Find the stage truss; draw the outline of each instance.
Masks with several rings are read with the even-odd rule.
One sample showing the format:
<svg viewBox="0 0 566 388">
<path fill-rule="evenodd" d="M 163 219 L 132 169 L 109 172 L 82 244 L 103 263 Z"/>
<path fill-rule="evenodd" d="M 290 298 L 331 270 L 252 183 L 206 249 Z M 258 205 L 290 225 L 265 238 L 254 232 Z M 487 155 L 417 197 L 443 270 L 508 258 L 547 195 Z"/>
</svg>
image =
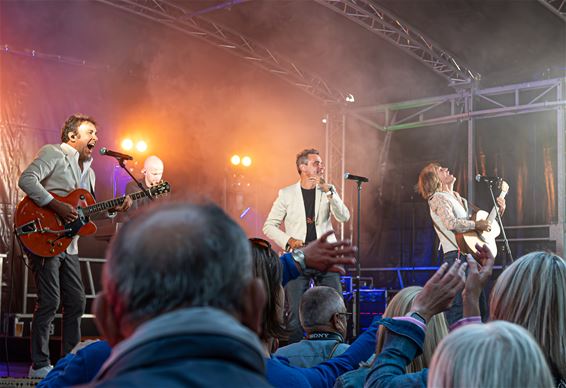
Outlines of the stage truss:
<svg viewBox="0 0 566 388">
<path fill-rule="evenodd" d="M 467 180 L 468 200 L 474 202 L 474 172 L 475 126 L 476 120 L 546 111 L 555 113 L 556 117 L 557 171 L 557 222 L 553 224 L 536 226 L 540 228 L 548 228 L 548 239 L 556 242 L 556 252 L 563 257 L 565 243 L 566 167 L 565 140 L 566 78 L 551 79 L 482 89 L 470 88 L 461 90 L 454 94 L 389 104 L 349 109 L 344 114 L 360 120 L 374 128 L 390 133 L 401 130 L 413 128 L 425 128 L 429 126 L 465 122 L 467 126 Z M 335 147 L 328 147 L 330 154 L 326 157 L 335 161 L 336 157 L 332 153 Z M 334 144 L 336 140 L 331 136 L 326 139 L 330 144 Z M 530 228 L 534 226 L 513 226 L 514 229 Z M 329 132 L 330 136 L 336 132 Z M 386 168 L 382 164 L 381 169 Z"/>
<path fill-rule="evenodd" d="M 245 60 L 249 63 L 265 70 L 326 103 L 335 104 L 341 104 L 345 102 L 348 93 L 332 86 L 321 77 L 303 68 L 293 61 L 273 51 L 261 44 L 232 29 L 228 28 L 199 15 L 199 13 L 171 1 L 163 0 L 96 0 L 103 3 L 153 21 L 213 45 Z"/>
<path fill-rule="evenodd" d="M 545 6 L 552 12 L 563 19 L 566 23 L 566 0 L 538 0 L 541 4 Z"/>
<path fill-rule="evenodd" d="M 418 60 L 431 70 L 449 81 L 449 85 L 454 86 L 469 84 L 473 81 L 478 81 L 481 77 L 479 73 L 474 72 L 465 66 L 450 53 L 425 35 L 374 1 L 366 0 L 313 0 L 334 11 L 386 40 Z"/>
</svg>

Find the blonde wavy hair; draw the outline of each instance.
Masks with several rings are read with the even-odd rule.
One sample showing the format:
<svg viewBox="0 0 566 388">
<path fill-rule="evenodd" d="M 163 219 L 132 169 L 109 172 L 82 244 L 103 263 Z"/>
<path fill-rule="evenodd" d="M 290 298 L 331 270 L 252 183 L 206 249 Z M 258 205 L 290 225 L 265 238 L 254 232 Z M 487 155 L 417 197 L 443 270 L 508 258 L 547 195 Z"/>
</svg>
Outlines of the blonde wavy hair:
<svg viewBox="0 0 566 388">
<path fill-rule="evenodd" d="M 539 344 L 556 379 L 566 379 L 566 260 L 550 252 L 537 251 L 528 254 L 517 260 L 500 275 L 492 291 L 490 302 L 490 318 L 496 320 L 503 320 L 519 324 L 530 332 Z"/>
<path fill-rule="evenodd" d="M 417 372 L 427 367 L 430 363 L 434 351 L 439 343 L 448 333 L 448 329 L 447 322 L 443 313 L 433 316 L 427 326 L 423 354 L 414 359 L 406 368 L 407 373 L 412 373 Z M 403 289 L 391 299 L 383 315 L 386 318 L 392 318 L 406 315 L 410 310 L 414 300 L 423 288 L 419 286 L 411 286 Z M 386 331 L 384 327 L 380 326 L 377 337 L 376 354 L 380 353 L 383 347 L 385 338 Z"/>
<path fill-rule="evenodd" d="M 485 324 L 471 324 L 456 330 L 445 337 L 438 347 L 431 362 L 427 387 L 554 387 L 554 382 L 544 356 L 532 335 L 519 325 L 503 321 L 496 321 Z"/>
<path fill-rule="evenodd" d="M 438 169 L 441 167 L 439 163 L 433 162 L 427 165 L 423 168 L 419 174 L 417 186 L 418 191 L 421 196 L 426 200 L 427 200 L 435 193 L 441 190 L 442 184 L 441 180 L 438 176 Z"/>
</svg>

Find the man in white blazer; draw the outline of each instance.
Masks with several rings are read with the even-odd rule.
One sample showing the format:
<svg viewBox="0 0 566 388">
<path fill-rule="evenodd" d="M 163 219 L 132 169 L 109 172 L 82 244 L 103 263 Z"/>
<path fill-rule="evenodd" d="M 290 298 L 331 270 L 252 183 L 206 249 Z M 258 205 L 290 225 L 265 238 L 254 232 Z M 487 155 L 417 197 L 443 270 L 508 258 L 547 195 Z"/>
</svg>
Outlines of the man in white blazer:
<svg viewBox="0 0 566 388">
<path fill-rule="evenodd" d="M 300 176 L 300 181 L 294 184 L 281 189 L 264 224 L 263 232 L 283 249 L 288 251 L 295 250 L 299 255 L 301 247 L 315 240 L 326 232 L 333 229 L 330 216 L 333 215 L 338 222 L 347 222 L 350 217 L 349 211 L 331 184 L 326 183 L 322 177 L 324 173 L 324 167 L 319 152 L 315 149 L 306 149 L 297 155 L 296 162 L 297 170 Z M 323 273 L 313 270 L 307 270 L 298 278 L 289 282 L 286 288 L 286 294 L 290 309 L 289 314 L 288 327 L 292 332 L 289 342 L 296 342 L 302 339 L 303 332 L 298 319 L 300 299 L 312 280 L 316 285 L 329 286 L 341 293 L 341 288 L 339 275 L 335 273 Z M 337 239 L 332 235 L 327 239 L 332 242 Z M 283 222 L 285 230 L 279 229 Z"/>
<path fill-rule="evenodd" d="M 66 196 L 75 189 L 82 188 L 94 194 L 95 174 L 91 168 L 92 158 L 92 151 L 98 139 L 96 133 L 96 124 L 93 118 L 80 114 L 74 114 L 67 119 L 61 131 L 61 144 L 49 144 L 42 147 L 36 157 L 21 175 L 18 183 L 20 188 L 39 206 L 52 210 L 65 222 L 73 222 L 78 216 L 78 212 L 73 206 L 54 197 L 51 193 L 61 196 Z M 38 296 L 32 320 L 31 347 L 32 363 L 28 377 L 43 378 L 52 368 L 49 357 L 49 326 L 53 321 L 60 302 L 63 308 L 62 354 L 68 354 L 81 339 L 80 326 L 81 317 L 85 308 L 85 293 L 82 281 L 78 253 L 78 235 L 73 240 L 65 252 L 53 257 L 41 257 L 28 253 L 31 268 L 33 272 Z M 118 211 L 126 211 L 132 202 L 131 198 L 127 197 L 123 204 L 115 209 Z"/>
</svg>

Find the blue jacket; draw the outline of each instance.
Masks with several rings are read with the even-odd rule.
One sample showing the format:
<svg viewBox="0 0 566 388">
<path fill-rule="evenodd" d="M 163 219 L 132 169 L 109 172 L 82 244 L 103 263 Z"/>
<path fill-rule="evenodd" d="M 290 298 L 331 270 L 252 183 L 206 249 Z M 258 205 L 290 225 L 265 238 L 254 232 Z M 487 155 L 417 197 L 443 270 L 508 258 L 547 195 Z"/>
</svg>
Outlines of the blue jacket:
<svg viewBox="0 0 566 388">
<path fill-rule="evenodd" d="M 421 328 L 414 324 L 407 321 L 385 318 L 381 320 L 381 324 L 387 328 L 387 334 L 382 351 L 377 357 L 366 379 L 365 387 L 393 388 L 396 387 L 413 387 L 426 388 L 427 384 L 428 369 L 423 369 L 421 372 L 406 374 L 406 366 L 412 362 L 415 357 L 422 353 L 425 337 L 425 333 Z"/>
<path fill-rule="evenodd" d="M 265 377 L 265 366 L 262 345 L 256 335 L 231 316 L 219 309 L 203 307 L 192 307 L 177 310 L 161 315 L 139 326 L 131 337 L 116 346 L 91 385 L 101 387 L 135 386 L 146 387 L 269 387 Z"/>
<path fill-rule="evenodd" d="M 38 383 L 36 387 L 43 388 L 67 387 L 87 383 L 92 380 L 111 353 L 111 348 L 107 341 L 97 341 L 92 343 L 80 350 L 75 354 L 70 353 L 59 360 L 53 369 L 49 372 L 47 376 Z"/>
<path fill-rule="evenodd" d="M 273 356 L 267 360 L 267 380 L 276 387 L 312 387 L 314 388 L 333 387 L 337 377 L 351 370 L 358 368 L 360 362 L 365 361 L 374 353 L 375 349 L 377 329 L 379 325 L 379 321 L 376 318 L 369 329 L 364 333 L 341 355 L 311 368 L 300 368 L 291 366 L 287 358 L 281 357 Z"/>
</svg>

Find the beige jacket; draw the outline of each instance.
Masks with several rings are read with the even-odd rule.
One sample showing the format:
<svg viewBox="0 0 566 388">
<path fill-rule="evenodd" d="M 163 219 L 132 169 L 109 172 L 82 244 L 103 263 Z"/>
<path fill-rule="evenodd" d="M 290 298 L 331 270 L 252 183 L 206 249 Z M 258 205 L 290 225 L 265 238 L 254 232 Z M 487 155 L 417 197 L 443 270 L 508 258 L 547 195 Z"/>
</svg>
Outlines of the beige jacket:
<svg viewBox="0 0 566 388">
<path fill-rule="evenodd" d="M 306 224 L 306 214 L 301 189 L 300 182 L 299 182 L 279 190 L 278 195 L 264 224 L 263 231 L 265 235 L 284 249 L 290 237 L 305 241 L 307 229 Z M 333 229 L 330 216 L 332 213 L 338 222 L 347 222 L 350 217 L 349 211 L 337 193 L 333 194 L 331 200 L 317 185 L 315 195 L 315 223 L 317 235 L 319 237 L 326 232 Z M 331 235 L 327 240 L 332 242 L 336 241 L 335 235 Z M 279 229 L 283 222 L 285 230 Z"/>
</svg>

